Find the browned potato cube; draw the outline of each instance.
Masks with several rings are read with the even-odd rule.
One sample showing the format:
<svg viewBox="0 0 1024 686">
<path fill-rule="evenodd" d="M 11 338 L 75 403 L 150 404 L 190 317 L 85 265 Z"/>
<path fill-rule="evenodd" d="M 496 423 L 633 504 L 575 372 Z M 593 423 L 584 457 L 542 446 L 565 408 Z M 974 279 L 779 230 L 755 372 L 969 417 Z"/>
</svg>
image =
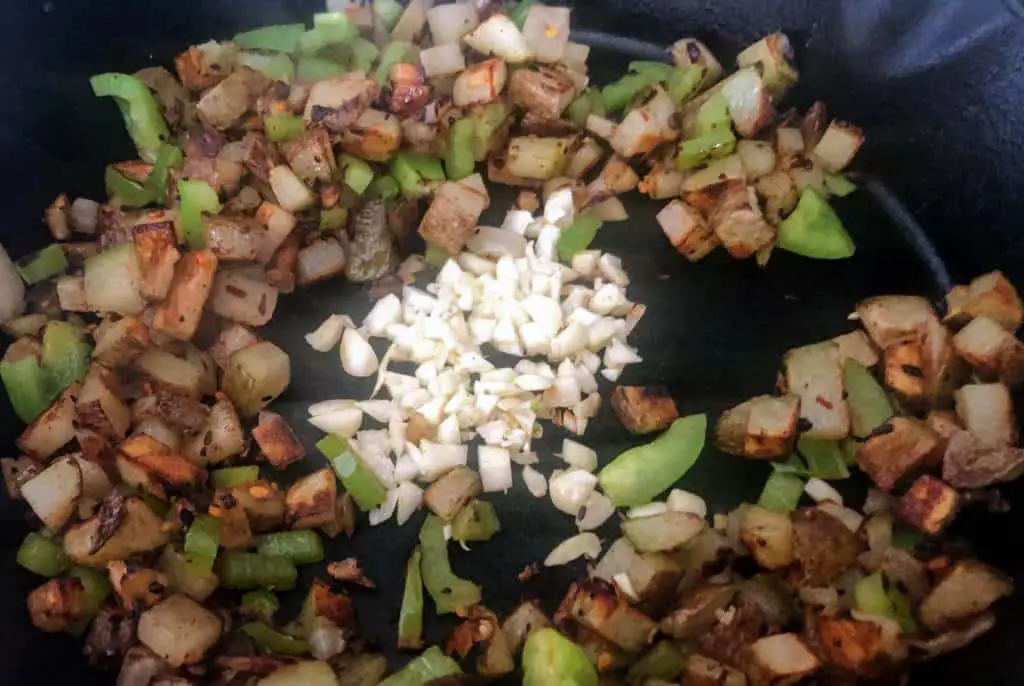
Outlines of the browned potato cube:
<svg viewBox="0 0 1024 686">
<path fill-rule="evenodd" d="M 925 424 L 943 440 L 948 441 L 954 434 L 963 430 L 963 428 L 955 412 L 951 410 L 932 410 L 925 417 Z"/>
<path fill-rule="evenodd" d="M 689 205 L 706 214 L 712 213 L 719 204 L 721 199 L 732 189 L 741 189 L 746 193 L 746 174 L 739 155 L 731 155 L 713 161 L 686 177 L 681 184 L 681 198 Z"/>
<path fill-rule="evenodd" d="M 253 546 L 253 536 L 246 510 L 235 496 L 229 490 L 218 489 L 209 508 L 209 513 L 220 520 L 221 524 L 220 535 L 220 545 L 228 549 L 245 549 Z"/>
<path fill-rule="evenodd" d="M 867 678 L 884 676 L 905 656 L 906 650 L 900 643 L 898 633 L 886 631 L 882 624 L 874 621 L 851 619 L 843 619 L 823 615 L 816 621 L 816 630 L 819 637 L 819 647 L 826 662 L 845 672 Z"/>
<path fill-rule="evenodd" d="M 232 494 L 246 512 L 251 528 L 256 532 L 274 531 L 280 529 L 285 519 L 285 495 L 276 483 L 261 480 L 248 485 L 232 489 Z"/>
<path fill-rule="evenodd" d="M 774 512 L 757 506 L 751 506 L 742 513 L 742 522 L 740 528 L 740 539 L 747 547 L 760 566 L 771 570 L 786 569 L 794 559 L 793 547 L 794 541 L 792 521 L 787 513 Z"/>
<path fill-rule="evenodd" d="M 887 387 L 894 391 L 903 402 L 912 405 L 924 402 L 927 393 L 925 377 L 925 371 L 924 348 L 923 344 L 915 342 L 906 342 L 892 345 L 884 351 L 884 380 Z"/>
<path fill-rule="evenodd" d="M 437 195 L 423 217 L 419 229 L 419 233 L 425 241 L 443 250 L 451 256 L 457 256 L 476 229 L 477 217 L 469 212 L 452 198 Z"/>
<path fill-rule="evenodd" d="M 639 652 L 647 646 L 657 632 L 657 625 L 645 615 L 631 607 L 607 582 L 595 579 L 574 584 L 570 589 L 560 608 L 567 611 L 566 615 L 619 647 L 631 652 Z"/>
<path fill-rule="evenodd" d="M 970 319 L 983 316 L 993 319 L 1008 331 L 1016 331 L 1024 320 L 1024 306 L 1015 288 L 999 270 L 974 279 L 968 286 L 957 286 L 946 296 L 947 304 L 946 322 L 954 326 L 962 326 Z"/>
<path fill-rule="evenodd" d="M 788 686 L 817 671 L 821 666 L 820 661 L 795 633 L 783 633 L 761 638 L 749 646 L 746 655 L 746 670 L 751 686 Z"/>
<path fill-rule="evenodd" d="M 341 77 L 319 81 L 312 85 L 306 103 L 304 116 L 308 126 L 320 125 L 333 132 L 342 133 L 355 123 L 366 108 L 377 99 L 381 86 L 373 79 L 357 72 Z"/>
<path fill-rule="evenodd" d="M 1013 582 L 997 571 L 978 561 L 969 559 L 959 561 L 923 600 L 919 609 L 919 616 L 923 624 L 932 631 L 938 631 L 986 611 L 995 601 L 1012 593 L 1014 588 Z"/>
<path fill-rule="evenodd" d="M 75 405 L 75 415 L 78 427 L 94 431 L 107 440 L 113 442 L 123 440 L 131 423 L 132 413 L 129 407 L 123 403 L 115 392 L 119 386 L 117 377 L 102 365 L 94 363 L 89 369 Z"/>
<path fill-rule="evenodd" d="M 650 433 L 666 428 L 679 417 L 675 404 L 666 388 L 662 386 L 618 386 L 612 391 L 611 404 L 616 414 L 622 423 L 631 433 L 639 435 Z"/>
<path fill-rule="evenodd" d="M 718 613 L 728 607 L 732 602 L 738 590 L 737 586 L 730 584 L 717 584 L 707 583 L 687 593 L 683 598 L 681 605 L 665 616 L 660 623 L 660 631 L 677 639 L 687 639 L 699 636 L 718 622 Z"/>
<path fill-rule="evenodd" d="M 794 568 L 792 574 L 796 585 L 821 587 L 827 585 L 853 564 L 863 549 L 863 543 L 842 521 L 821 509 L 813 507 L 800 509 L 792 513 Z"/>
<path fill-rule="evenodd" d="M 40 461 L 48 459 L 72 440 L 75 436 L 74 418 L 75 412 L 73 392 L 78 387 L 74 386 L 65 391 L 38 417 L 25 429 L 16 441 L 17 448 L 28 456 Z"/>
<path fill-rule="evenodd" d="M 443 520 L 449 521 L 480 492 L 481 486 L 480 478 L 476 472 L 464 466 L 456 466 L 431 484 L 426 490 L 423 497 L 423 504 Z"/>
<path fill-rule="evenodd" d="M 508 82 L 508 95 L 512 104 L 533 112 L 547 119 L 557 120 L 573 98 L 573 90 L 572 85 L 551 72 L 543 72 L 525 68 L 513 71 Z"/>
<path fill-rule="evenodd" d="M 261 411 L 259 415 L 259 424 L 253 429 L 252 434 L 265 458 L 274 467 L 280 469 L 303 458 L 305 454 L 303 447 L 284 418 L 275 413 L 267 411 Z"/>
<path fill-rule="evenodd" d="M 981 488 L 1002 482 L 1012 481 L 1024 473 L 1024 449 L 1001 446 L 993 446 L 986 444 L 969 432 L 959 431 L 950 437 L 943 458 L 942 479 L 956 488 Z"/>
<path fill-rule="evenodd" d="M 168 598 L 142 614 L 138 623 L 138 637 L 140 642 L 174 667 L 200 662 L 208 651 L 221 637 L 223 625 L 221 618 L 186 596 L 178 594 Z"/>
<path fill-rule="evenodd" d="M 332 470 L 323 469 L 299 480 L 288 489 L 285 499 L 288 521 L 294 529 L 308 529 L 328 525 L 334 521 L 337 492 L 337 480 Z"/>
<path fill-rule="evenodd" d="M 734 184 L 724 189 L 713 209 L 709 212 L 708 219 L 715 235 L 731 256 L 737 259 L 748 259 L 759 250 L 771 244 L 775 240 L 776 230 L 763 216 L 754 188 L 740 184 Z"/>
<path fill-rule="evenodd" d="M 316 579 L 311 587 L 308 601 L 314 617 L 324 617 L 340 628 L 347 629 L 353 628 L 355 619 L 351 598 L 341 593 L 332 592 L 327 584 L 320 579 Z"/>
<path fill-rule="evenodd" d="M 939 534 L 955 517 L 958 510 L 960 499 L 957 491 L 937 478 L 926 474 L 917 479 L 900 501 L 899 513 L 902 518 L 925 533 L 933 536 Z"/>
<path fill-rule="evenodd" d="M 186 253 L 175 267 L 175 274 L 166 301 L 157 308 L 153 321 L 153 328 L 181 340 L 189 340 L 194 336 L 213 284 L 213 279 L 217 269 L 218 259 L 210 250 L 199 250 Z"/>
<path fill-rule="evenodd" d="M 367 109 L 359 117 L 356 122 L 343 131 L 341 137 L 341 147 L 348 154 L 371 161 L 384 162 L 394 156 L 401 144 L 402 128 L 399 119 L 393 115 L 373 109 Z"/>
<path fill-rule="evenodd" d="M 54 578 L 34 590 L 29 594 L 27 602 L 30 619 L 35 627 L 45 632 L 61 632 L 69 630 L 82 619 L 85 609 L 85 596 L 83 584 L 77 577 Z"/>
<path fill-rule="evenodd" d="M 864 442 L 857 446 L 856 461 L 881 490 L 888 492 L 900 481 L 910 477 L 935 463 L 939 458 L 940 438 L 923 423 L 913 418 L 895 417 L 878 429 Z"/>
<path fill-rule="evenodd" d="M 743 451 L 744 457 L 773 459 L 789 456 L 796 436 L 800 412 L 800 397 L 792 394 L 781 397 L 762 396 L 755 398 L 750 408 L 750 414 L 747 421 Z"/>
<path fill-rule="evenodd" d="M 713 231 L 707 224 L 699 212 L 679 199 L 672 201 L 659 212 L 656 218 L 666 236 L 677 251 L 692 262 L 699 261 L 718 246 L 719 242 Z"/>
<path fill-rule="evenodd" d="M 876 296 L 858 303 L 856 310 L 862 324 L 876 346 L 884 351 L 894 344 L 908 342 L 919 342 L 924 336 L 930 321 L 936 320 L 937 316 L 931 304 L 924 298 L 913 296 Z"/>
<path fill-rule="evenodd" d="M 205 471 L 168 447 L 146 434 L 135 434 L 120 444 L 119 451 L 124 458 L 171 485 L 180 486 L 201 484 L 207 476 Z"/>
<path fill-rule="evenodd" d="M 120 517 L 121 508 L 110 508 L 109 513 L 101 506 L 100 513 L 78 524 L 73 525 L 65 532 L 63 542 L 64 551 L 76 564 L 102 569 L 111 560 L 126 559 L 133 555 L 161 548 L 167 543 L 169 535 L 163 526 L 164 522 L 138 497 L 126 497 L 124 501 L 124 517 L 119 527 L 109 536 L 111 517 Z"/>
<path fill-rule="evenodd" d="M 1009 390 L 1003 383 L 969 384 L 962 387 L 955 393 L 956 411 L 967 430 L 973 434 L 983 442 L 991 446 L 1013 446 L 1017 444 L 1018 436 L 1017 422 Z"/>
<path fill-rule="evenodd" d="M 1014 336 L 1008 332 L 994 320 L 987 317 L 976 317 L 953 337 L 953 344 L 956 352 L 972 366 L 980 374 L 989 378 L 999 373 L 1000 364 L 1000 354 L 1007 339 L 1016 340 Z"/>
<path fill-rule="evenodd" d="M 175 266 L 181 257 L 177 244 L 173 222 L 167 221 L 136 227 L 132 232 L 132 239 L 139 263 L 139 287 L 141 295 L 149 300 L 161 300 L 166 296 L 175 274 Z"/>
<path fill-rule="evenodd" d="M 149 336 L 147 327 L 136 317 L 128 316 L 97 330 L 96 345 L 93 352 L 93 360 L 112 368 L 116 368 L 130 364 L 141 354 L 149 343 Z"/>
<path fill-rule="evenodd" d="M 336 167 L 335 156 L 327 132 L 323 129 L 310 129 L 302 135 L 282 145 L 282 152 L 288 164 L 299 177 L 307 184 L 311 184 L 315 181 L 329 182 Z"/>
<path fill-rule="evenodd" d="M 168 578 L 158 571 L 134 564 L 129 565 L 120 559 L 107 563 L 108 576 L 112 587 L 123 609 L 127 612 L 141 611 L 152 606 L 161 600 L 169 584 Z"/>
<path fill-rule="evenodd" d="M 829 125 L 822 137 L 811 153 L 815 160 L 828 172 L 839 172 L 849 164 L 863 143 L 865 137 L 863 131 L 858 127 L 834 119 Z"/>
<path fill-rule="evenodd" d="M 747 686 L 747 680 L 743 673 L 708 657 L 698 654 L 691 654 L 686 661 L 681 682 L 683 686 Z"/>
<path fill-rule="evenodd" d="M 838 344 L 830 341 L 789 350 L 784 359 L 786 386 L 789 392 L 800 396 L 800 417 L 811 424 L 806 433 L 810 438 L 844 439 L 849 433 L 850 426 L 848 409 L 844 393 Z"/>
<path fill-rule="evenodd" d="M 211 41 L 204 44 L 191 47 L 174 58 L 175 68 L 179 79 L 186 89 L 197 92 L 210 88 L 225 78 L 235 66 L 238 49 L 237 45 L 229 42 L 219 43 Z"/>
<path fill-rule="evenodd" d="M 862 330 L 858 330 L 835 337 L 831 340 L 838 345 L 841 361 L 850 357 L 869 369 L 879 362 L 878 352 L 866 334 Z"/>
</svg>

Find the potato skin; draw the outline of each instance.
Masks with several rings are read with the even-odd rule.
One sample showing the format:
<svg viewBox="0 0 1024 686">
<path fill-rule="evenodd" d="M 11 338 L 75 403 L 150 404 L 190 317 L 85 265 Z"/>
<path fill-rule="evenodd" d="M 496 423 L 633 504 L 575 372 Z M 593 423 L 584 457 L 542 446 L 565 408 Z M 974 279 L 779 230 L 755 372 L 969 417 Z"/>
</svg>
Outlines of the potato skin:
<svg viewBox="0 0 1024 686">
<path fill-rule="evenodd" d="M 662 386 L 618 386 L 613 391 L 611 398 L 612 407 L 625 428 L 634 434 L 641 435 L 655 432 L 668 427 L 679 415 L 674 402 L 666 388 Z"/>
</svg>

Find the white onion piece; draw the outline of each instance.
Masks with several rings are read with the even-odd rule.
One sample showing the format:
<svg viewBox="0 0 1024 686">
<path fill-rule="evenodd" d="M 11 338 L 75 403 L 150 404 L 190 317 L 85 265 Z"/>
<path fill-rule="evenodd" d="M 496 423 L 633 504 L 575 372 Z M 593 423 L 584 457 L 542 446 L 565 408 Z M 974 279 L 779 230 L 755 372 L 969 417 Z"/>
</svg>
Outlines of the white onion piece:
<svg viewBox="0 0 1024 686">
<path fill-rule="evenodd" d="M 571 267 L 573 271 L 585 278 L 591 278 L 595 275 L 601 255 L 600 251 L 594 250 L 586 250 L 574 254 L 571 260 Z"/>
<path fill-rule="evenodd" d="M 532 392 L 540 392 L 546 390 L 552 386 L 552 380 L 542 376 L 534 374 L 525 374 L 516 378 L 515 383 L 521 390 Z"/>
<path fill-rule="evenodd" d="M 831 500 L 826 500 L 820 503 L 819 508 L 840 520 L 851 531 L 855 533 L 858 532 L 865 518 L 853 509 L 844 507 Z"/>
<path fill-rule="evenodd" d="M 547 557 L 544 562 L 545 567 L 562 566 L 584 556 L 590 559 L 595 559 L 600 556 L 601 548 L 600 540 L 595 534 L 587 532 L 579 534 L 568 539 L 557 546 Z"/>
<path fill-rule="evenodd" d="M 559 361 L 582 351 L 587 348 L 589 340 L 587 329 L 577 324 L 570 324 L 551 340 L 548 358 L 553 361 Z"/>
<path fill-rule="evenodd" d="M 20 315 L 24 312 L 26 304 L 25 295 L 25 285 L 14 264 L 4 247 L 0 244 L 0 323 L 6 322 Z"/>
<path fill-rule="evenodd" d="M 614 383 L 618 381 L 623 370 L 621 367 L 608 367 L 599 371 L 603 377 L 610 382 Z"/>
<path fill-rule="evenodd" d="M 496 269 L 496 264 L 492 261 L 469 252 L 464 252 L 459 255 L 458 260 L 459 265 L 465 270 L 477 276 L 489 275 L 494 273 Z"/>
<path fill-rule="evenodd" d="M 433 7 L 427 11 L 426 15 L 434 45 L 458 45 L 463 36 L 478 26 L 479 18 L 473 3 L 453 3 Z"/>
<path fill-rule="evenodd" d="M 408 480 L 399 484 L 396 490 L 396 499 L 397 521 L 399 526 L 403 526 L 422 505 L 423 490 Z"/>
<path fill-rule="evenodd" d="M 531 213 L 524 210 L 511 210 L 506 216 L 501 227 L 504 230 L 513 232 L 525 236 L 529 226 L 533 221 L 533 217 Z"/>
<path fill-rule="evenodd" d="M 550 195 L 545 203 L 543 215 L 544 220 L 550 224 L 559 224 L 564 221 L 568 223 L 573 220 L 575 213 L 575 209 L 573 191 L 571 187 L 565 187 L 554 192 Z"/>
<path fill-rule="evenodd" d="M 548 355 L 551 348 L 551 337 L 546 329 L 540 324 L 533 322 L 529 322 L 519 326 L 519 332 L 524 348 L 526 354 L 533 356 Z"/>
<path fill-rule="evenodd" d="M 308 407 L 307 413 L 312 417 L 323 415 L 342 410 L 346 410 L 358 407 L 357 401 L 347 399 L 323 400 Z"/>
<path fill-rule="evenodd" d="M 459 444 L 461 439 L 458 419 L 455 415 L 451 415 L 442 421 L 438 426 L 437 437 L 438 442 L 446 444 Z"/>
<path fill-rule="evenodd" d="M 440 45 L 422 50 L 419 58 L 425 74 L 429 78 L 457 73 L 465 69 L 466 65 L 465 58 L 462 51 L 458 45 Z"/>
<path fill-rule="evenodd" d="M 523 480 L 529 491 L 534 498 L 542 498 L 547 494 L 548 488 L 547 479 L 539 471 L 528 465 L 524 465 L 522 473 Z"/>
<path fill-rule="evenodd" d="M 696 494 L 679 489 L 673 489 L 666 500 L 666 504 L 669 510 L 694 514 L 702 518 L 706 518 L 708 512 L 707 505 L 703 498 Z"/>
<path fill-rule="evenodd" d="M 76 232 L 91 235 L 95 234 L 97 227 L 100 204 L 93 200 L 85 198 L 76 198 L 72 203 L 69 210 L 69 218 L 72 226 Z"/>
<path fill-rule="evenodd" d="M 388 491 L 382 504 L 368 513 L 368 518 L 370 526 L 376 526 L 385 522 L 391 518 L 394 514 L 397 506 L 398 498 L 398 491 L 396 487 Z"/>
<path fill-rule="evenodd" d="M 379 362 L 374 350 L 356 329 L 349 328 L 345 330 L 341 340 L 340 354 L 343 370 L 350 375 L 359 378 L 364 378 L 372 375 L 379 369 Z"/>
<path fill-rule="evenodd" d="M 811 478 L 805 483 L 804 491 L 811 499 L 820 504 L 827 501 L 831 501 L 842 507 L 844 503 L 842 497 L 837 490 L 825 481 L 819 478 Z"/>
<path fill-rule="evenodd" d="M 401 317 L 402 307 L 401 302 L 395 294 L 389 294 L 376 302 L 371 310 L 363 320 L 363 325 L 369 336 L 380 337 L 384 336 L 388 326 L 398 322 Z"/>
<path fill-rule="evenodd" d="M 522 307 L 532 320 L 539 325 L 551 336 L 556 336 L 563 323 L 562 311 L 558 302 L 551 298 L 534 293 L 526 297 L 522 302 Z"/>
<path fill-rule="evenodd" d="M 308 640 L 311 655 L 317 660 L 326 661 L 344 652 L 347 645 L 343 630 L 323 616 L 314 617 Z"/>
<path fill-rule="evenodd" d="M 597 477 L 589 472 L 579 469 L 573 469 L 567 471 L 555 470 L 549 480 L 549 493 L 552 501 L 556 508 L 564 513 L 575 516 L 586 503 L 597 484 Z"/>
<path fill-rule="evenodd" d="M 623 367 L 627 365 L 642 362 L 642 358 L 637 353 L 636 349 L 616 339 L 612 341 L 605 351 L 604 360 L 604 364 L 608 367 Z"/>
<path fill-rule="evenodd" d="M 561 458 L 572 467 L 576 469 L 592 472 L 596 470 L 598 462 L 598 457 L 596 451 L 582 444 L 571 439 L 564 439 L 562 445 Z"/>
<path fill-rule="evenodd" d="M 631 519 L 641 518 L 659 515 L 665 513 L 669 509 L 667 504 L 662 502 L 653 502 L 648 504 L 630 508 L 627 512 L 627 517 Z"/>
<path fill-rule="evenodd" d="M 371 400 L 357 403 L 357 407 L 376 421 L 383 423 L 387 423 L 394 417 L 397 410 L 394 402 L 389 400 Z"/>
<path fill-rule="evenodd" d="M 604 278 L 615 284 L 624 288 L 630 284 L 629 278 L 623 269 L 621 259 L 613 255 L 606 253 L 599 258 L 598 267 L 601 274 Z"/>
<path fill-rule="evenodd" d="M 533 58 L 533 53 L 516 24 L 508 17 L 502 14 L 495 14 L 486 20 L 472 32 L 464 37 L 464 41 L 477 52 L 484 55 L 494 55 L 502 58 L 511 63 L 526 62 Z"/>
<path fill-rule="evenodd" d="M 536 452 L 532 452 L 510 451 L 510 457 L 511 461 L 523 466 L 533 465 L 539 463 L 539 458 Z"/>
<path fill-rule="evenodd" d="M 314 331 L 306 335 L 305 339 L 312 348 L 319 352 L 326 352 L 338 344 L 345 329 L 352 326 L 353 322 L 348 316 L 335 314 L 329 317 Z"/>
<path fill-rule="evenodd" d="M 536 239 L 535 248 L 537 259 L 550 262 L 557 260 L 557 244 L 561 234 L 561 228 L 552 224 L 545 224 L 541 229 Z"/>
<path fill-rule="evenodd" d="M 402 454 L 395 461 L 395 480 L 399 482 L 414 481 L 420 477 L 419 467 L 415 459 L 410 454 Z"/>
<path fill-rule="evenodd" d="M 596 289 L 595 293 L 590 299 L 588 307 L 597 314 L 604 315 L 609 315 L 618 307 L 625 303 L 626 300 L 621 288 L 615 284 L 607 283 Z"/>
<path fill-rule="evenodd" d="M 635 602 L 638 602 L 640 599 L 634 588 L 631 580 L 626 572 L 621 572 L 612 576 L 612 581 L 619 591 Z"/>
<path fill-rule="evenodd" d="M 454 445 L 440 444 L 427 440 L 423 440 L 420 445 L 418 464 L 423 480 L 430 482 L 435 480 L 455 467 L 467 465 L 468 456 L 468 445 Z M 414 454 L 412 458 L 416 459 L 418 455 Z"/>
<path fill-rule="evenodd" d="M 324 432 L 346 438 L 351 438 L 359 429 L 362 423 L 363 413 L 357 408 L 350 408 L 317 415 L 309 418 L 309 423 Z"/>
<path fill-rule="evenodd" d="M 523 256 L 525 252 L 526 239 L 520 234 L 493 227 L 481 226 L 466 244 L 466 249 L 478 255 L 492 259 L 498 259 L 504 256 L 509 256 L 515 258 Z"/>
<path fill-rule="evenodd" d="M 580 420 L 587 420 L 597 415 L 601 407 L 602 399 L 599 393 L 593 392 L 588 395 L 585 399 L 574 408 L 573 412 Z"/>
<path fill-rule="evenodd" d="M 512 486 L 512 478 L 510 453 L 507 449 L 484 445 L 478 447 L 478 469 L 482 485 L 482 491 L 487 492 L 507 492 Z"/>
<path fill-rule="evenodd" d="M 601 493 L 595 490 L 581 509 L 577 514 L 576 524 L 580 531 L 589 531 L 600 527 L 614 514 L 615 510 L 614 506 L 608 498 Z"/>
<path fill-rule="evenodd" d="M 384 385 L 390 362 L 393 357 L 396 353 L 397 349 L 396 345 L 390 346 L 381 359 L 375 384 L 370 396 L 372 398 L 376 396 Z"/>
</svg>

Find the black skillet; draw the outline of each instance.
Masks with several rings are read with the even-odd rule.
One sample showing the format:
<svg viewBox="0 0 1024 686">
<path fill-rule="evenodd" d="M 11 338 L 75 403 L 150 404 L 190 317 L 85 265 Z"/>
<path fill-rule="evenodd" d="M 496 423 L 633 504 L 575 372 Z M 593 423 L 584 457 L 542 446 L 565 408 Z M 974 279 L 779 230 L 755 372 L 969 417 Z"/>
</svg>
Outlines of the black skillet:
<svg viewBox="0 0 1024 686">
<path fill-rule="evenodd" d="M 889 292 L 920 293 L 938 300 L 949 283 L 997 267 L 1024 285 L 1023 247 L 1014 219 L 1024 216 L 1020 143 L 1024 136 L 1024 31 L 1019 4 L 977 0 L 895 3 L 886 0 L 746 2 L 604 0 L 577 4 L 574 20 L 579 38 L 595 45 L 591 66 L 598 81 L 614 78 L 631 58 L 645 57 L 684 34 L 704 38 L 726 63 L 738 47 L 782 27 L 796 44 L 803 79 L 787 103 L 802 107 L 821 97 L 835 114 L 864 126 L 869 139 L 855 166 L 870 173 L 859 192 L 837 206 L 858 245 L 857 256 L 841 263 L 814 262 L 777 252 L 766 270 L 733 261 L 720 252 L 693 266 L 670 250 L 653 220 L 657 204 L 634 197 L 627 204 L 632 220 L 605 228 L 596 246 L 620 254 L 634 282 L 629 295 L 650 307 L 634 337 L 647 361 L 629 370 L 623 381 L 668 383 L 682 411 L 715 414 L 737 401 L 772 388 L 780 356 L 788 348 L 848 331 L 846 316 L 860 297 Z M 257 25 L 307 19 L 322 3 L 224 0 L 196 3 L 55 0 L 4 4 L 0 118 L 0 185 L 6 209 L 0 240 L 17 256 L 45 242 L 40 211 L 58 191 L 100 198 L 103 163 L 132 155 L 115 111 L 92 98 L 86 82 L 90 74 L 166 62 L 185 45 Z M 514 493 L 494 499 L 504 529 L 499 537 L 468 552 L 452 552 L 456 571 L 482 584 L 487 605 L 502 613 L 528 595 L 551 606 L 580 567 L 546 573 L 524 586 L 515 574 L 574 531 L 571 521 L 544 502 L 532 502 L 519 483 Z M 23 599 L 37 580 L 14 563 L 14 552 L 25 532 L 23 507 L 3 499 L 0 574 L 0 655 L 4 655 L 4 683 L 108 683 L 113 677 L 87 669 L 77 639 L 40 634 L 29 625 Z M 359 319 L 371 305 L 367 294 L 349 284 L 333 282 L 285 299 L 266 334 L 293 355 L 293 383 L 278 405 L 309 445 L 318 435 L 302 421 L 309 403 L 327 398 L 364 396 L 369 386 L 344 377 L 334 354 L 312 354 L 301 338 L 329 313 L 345 312 Z M 365 636 L 391 651 L 404 565 L 419 519 L 401 529 L 389 524 L 331 546 L 331 557 L 358 556 L 379 589 L 354 593 Z M 923 668 L 912 678 L 937 683 L 1024 684 L 1024 661 L 1015 646 L 1024 635 L 1024 603 L 1013 598 L 1001 606 L 999 627 L 967 650 Z M 704 495 L 715 512 L 757 496 L 767 470 L 708 450 L 681 485 Z M 962 516 L 954 533 L 970 540 L 980 556 L 1024 578 L 1024 559 L 1015 536 L 1024 519 L 1017 510 L 1001 517 L 971 513 Z M 585 436 L 606 461 L 634 442 L 605 409 Z M 5 399 L 0 401 L 1 444 L 11 451 L 19 425 Z M 496 191 L 489 220 L 497 220 L 512 203 L 513 193 Z M 428 639 L 440 641 L 451 624 L 428 619 Z M 540 449 L 550 456 L 563 435 L 550 429 Z M 1006 493 L 1013 504 L 1021 503 L 1019 486 Z M 843 484 L 855 498 L 863 483 Z"/>
</svg>

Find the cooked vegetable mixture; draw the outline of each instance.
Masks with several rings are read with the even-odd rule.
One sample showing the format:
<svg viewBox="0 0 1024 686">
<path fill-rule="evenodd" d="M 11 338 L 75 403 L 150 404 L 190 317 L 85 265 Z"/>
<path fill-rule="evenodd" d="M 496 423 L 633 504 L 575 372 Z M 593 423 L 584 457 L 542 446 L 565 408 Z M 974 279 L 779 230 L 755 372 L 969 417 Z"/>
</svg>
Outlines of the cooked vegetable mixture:
<svg viewBox="0 0 1024 686">
<path fill-rule="evenodd" d="M 798 78 L 788 37 L 775 32 L 742 51 L 731 75 L 698 39 L 682 38 L 658 61 L 634 61 L 620 80 L 599 87 L 586 76 L 589 47 L 570 41 L 569 10 L 534 2 L 332 2 L 312 23 L 263 27 L 189 48 L 165 67 L 92 77 L 93 93 L 116 102 L 139 158 L 107 166 L 105 202 L 60 195 L 44 213 L 54 243 L 15 262 L 0 247 L 0 322 L 11 340 L 0 362 L 0 379 L 24 428 L 16 457 L 0 460 L 9 497 L 23 499 L 41 527 L 24 538 L 16 562 L 45 580 L 26 600 L 37 628 L 82 636 L 91 662 L 117 671 L 124 686 L 200 683 L 337 686 L 456 684 L 515 673 L 530 685 L 662 684 L 775 686 L 814 677 L 831 684 L 896 679 L 914 663 L 964 646 L 996 624 L 992 604 L 1013 591 L 1013 582 L 991 567 L 943 546 L 941 536 L 975 492 L 1019 477 L 1024 466 L 1010 389 L 1024 380 L 1023 306 L 1013 286 L 997 271 L 949 292 L 944 318 L 923 297 L 882 295 L 855 305 L 862 330 L 788 351 L 776 394 L 754 397 L 723 413 L 709 433 L 720 452 L 772 464 L 760 501 L 715 514 L 698 494 L 675 488 L 704 451 L 707 416 L 682 416 L 666 388 L 618 385 L 609 400 L 626 431 L 656 437 L 609 460 L 573 437 L 563 440 L 559 468 L 542 475 L 532 443 L 550 422 L 579 438 L 603 405 L 599 377 L 612 384 L 642 357 L 627 340 L 647 308 L 626 298 L 630 279 L 619 258 L 590 247 L 604 223 L 628 219 L 620 196 L 635 189 L 666 204 L 656 219 L 672 246 L 692 262 L 718 248 L 766 266 L 774 247 L 817 260 L 851 258 L 856 246 L 827 200 L 856 190 L 844 172 L 865 139 L 857 127 L 830 118 L 819 101 L 803 115 L 777 107 Z M 503 534 L 490 498 L 514 488 L 513 463 L 528 491 L 573 519 L 579 532 L 549 552 L 545 567 L 595 560 L 555 610 L 527 600 L 502 620 L 487 608 L 485 581 L 462 578 L 449 559 L 450 540 L 477 547 Z M 325 400 L 309 407 L 310 423 L 327 434 L 308 451 L 282 417 L 267 408 L 291 383 L 290 355 L 258 334 L 273 318 L 281 294 L 339 276 L 370 284 L 377 301 L 360 326 L 338 313 L 306 337 L 315 352 L 337 351 L 346 374 L 377 380 L 370 398 Z M 419 654 L 397 671 L 360 636 L 348 587 L 376 587 L 356 558 L 327 561 L 323 537 L 353 536 L 362 511 L 371 526 L 407 520 L 428 509 L 408 559 L 395 643 Z M 478 226 L 491 201 L 485 180 L 523 189 L 501 227 Z M 327 575 L 312 582 L 298 615 L 281 618 L 279 594 L 298 587 L 301 566 L 325 563 Z M 876 485 L 858 512 L 830 485 L 859 468 Z M 427 612 L 459 618 L 444 646 L 423 647 Z M 619 509 L 621 536 L 606 546 L 596 533 Z M 274 474 L 297 462 L 313 467 L 286 488 Z M 489 360 L 492 349 L 519 359 L 511 368 Z M 390 342 L 382 357 L 369 342 Z"/>
</svg>

